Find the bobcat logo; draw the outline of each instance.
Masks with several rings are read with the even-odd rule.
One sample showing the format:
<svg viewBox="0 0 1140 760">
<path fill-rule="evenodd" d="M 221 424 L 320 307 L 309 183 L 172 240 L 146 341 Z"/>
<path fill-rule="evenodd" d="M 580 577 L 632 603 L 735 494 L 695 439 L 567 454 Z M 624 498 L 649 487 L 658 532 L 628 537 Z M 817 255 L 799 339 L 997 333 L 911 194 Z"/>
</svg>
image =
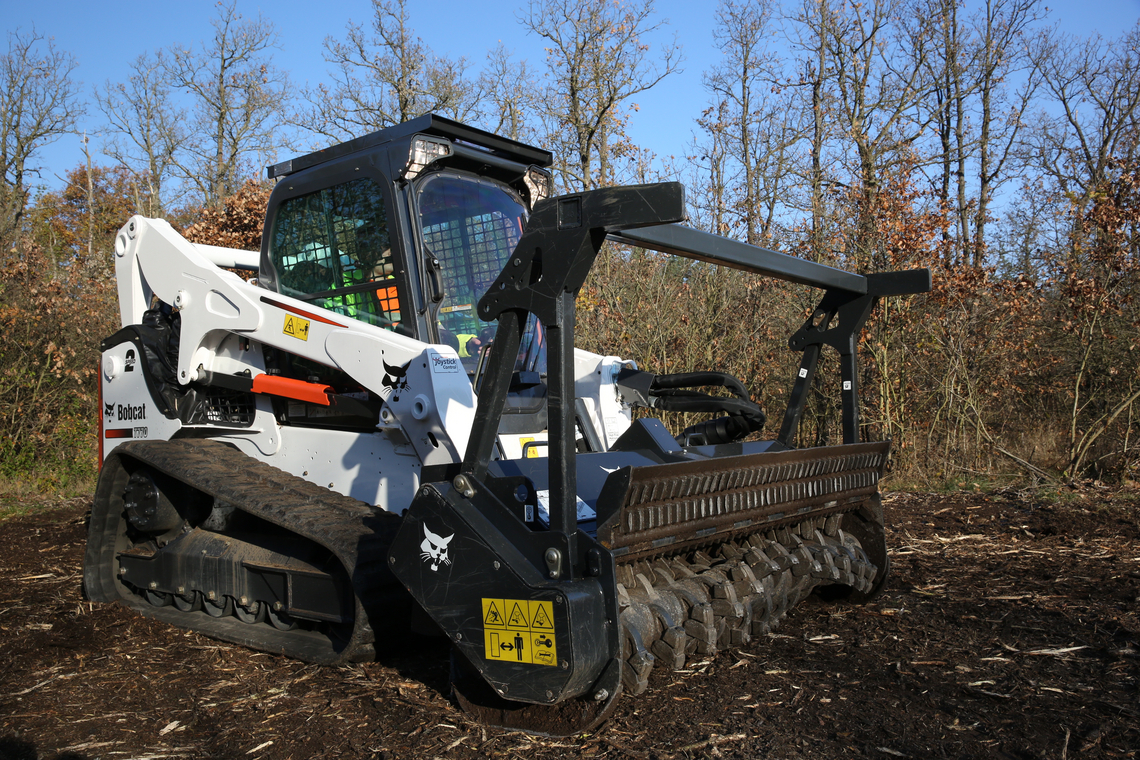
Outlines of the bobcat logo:
<svg viewBox="0 0 1140 760">
<path fill-rule="evenodd" d="M 397 394 L 401 391 L 409 388 L 406 375 L 411 362 L 410 361 L 402 366 L 393 367 L 385 362 L 383 364 L 386 373 L 382 381 L 383 386 L 393 389 L 393 392 Z"/>
<path fill-rule="evenodd" d="M 113 418 L 115 410 L 115 403 L 108 403 L 104 402 L 104 410 L 105 416 L 108 421 L 111 421 Z"/>
<path fill-rule="evenodd" d="M 432 571 L 438 571 L 440 564 L 450 565 L 451 561 L 448 555 L 448 544 L 454 538 L 454 534 L 444 538 L 430 531 L 425 524 L 424 529 L 425 538 L 421 545 L 421 558 L 426 562 L 430 562 Z"/>
</svg>

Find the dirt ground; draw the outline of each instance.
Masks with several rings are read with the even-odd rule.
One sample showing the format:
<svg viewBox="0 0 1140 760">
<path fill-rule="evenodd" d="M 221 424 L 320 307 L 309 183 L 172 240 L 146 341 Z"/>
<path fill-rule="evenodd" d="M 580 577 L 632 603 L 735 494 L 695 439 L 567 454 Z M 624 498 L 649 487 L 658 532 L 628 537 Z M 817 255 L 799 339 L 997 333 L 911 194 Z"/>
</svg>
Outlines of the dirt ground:
<svg viewBox="0 0 1140 760">
<path fill-rule="evenodd" d="M 558 741 L 482 727 L 465 718 L 448 700 L 447 650 L 431 642 L 386 652 L 378 663 L 327 669 L 231 646 L 141 618 L 118 606 L 83 602 L 79 586 L 87 504 L 81 500 L 0 522 L 0 760 L 127 758 L 415 758 L 805 758 L 1114 758 L 1140 755 L 1140 494 L 1087 492 L 1056 504 L 1009 492 L 940 496 L 894 493 L 885 497 L 894 572 L 885 594 L 864 608 L 808 602 L 797 608 L 777 633 L 679 672 L 655 671 L 648 694 L 623 699 L 615 716 L 594 733 Z"/>
</svg>

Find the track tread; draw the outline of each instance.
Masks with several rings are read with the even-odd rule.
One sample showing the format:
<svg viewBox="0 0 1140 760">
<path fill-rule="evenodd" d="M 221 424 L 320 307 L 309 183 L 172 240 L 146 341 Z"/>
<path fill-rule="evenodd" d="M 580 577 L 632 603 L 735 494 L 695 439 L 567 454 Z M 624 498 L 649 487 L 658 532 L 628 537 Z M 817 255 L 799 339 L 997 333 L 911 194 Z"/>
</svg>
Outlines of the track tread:
<svg viewBox="0 0 1140 760">
<path fill-rule="evenodd" d="M 136 597 L 125 596 L 124 601 L 146 614 L 229 641 L 322 664 L 374 659 L 376 635 L 371 620 L 380 619 L 393 598 L 401 597 L 402 589 L 388 568 L 386 554 L 402 521 L 399 516 L 321 487 L 245 455 L 223 442 L 207 439 L 178 439 L 170 441 L 126 443 L 116 448 L 111 457 L 127 457 L 146 464 L 214 497 L 306 538 L 326 548 L 337 558 L 350 578 L 355 596 L 355 608 L 348 636 L 320 636 L 311 631 L 282 632 L 265 625 L 230 625 L 231 621 L 207 621 L 203 615 L 153 607 Z M 102 541 L 115 541 L 115 536 L 103 536 Z"/>
</svg>

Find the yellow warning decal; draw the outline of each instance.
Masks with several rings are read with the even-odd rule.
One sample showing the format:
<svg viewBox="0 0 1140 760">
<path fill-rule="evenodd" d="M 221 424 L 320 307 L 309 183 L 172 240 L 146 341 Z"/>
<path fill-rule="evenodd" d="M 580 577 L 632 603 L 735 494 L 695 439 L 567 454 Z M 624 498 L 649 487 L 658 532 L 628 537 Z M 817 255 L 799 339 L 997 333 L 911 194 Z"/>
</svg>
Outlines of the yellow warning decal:
<svg viewBox="0 0 1140 760">
<path fill-rule="evenodd" d="M 305 341 L 307 341 L 309 331 L 310 321 L 291 314 L 286 314 L 284 319 L 283 334 Z"/>
<path fill-rule="evenodd" d="M 526 448 L 526 444 L 535 442 L 537 440 L 533 437 L 520 437 L 519 442 L 520 447 L 525 451 L 524 456 L 527 458 L 538 458 L 540 455 L 538 445 L 528 448 Z"/>
<path fill-rule="evenodd" d="M 482 603 L 486 659 L 494 661 L 509 661 L 556 667 L 558 661 L 556 645 L 552 601 L 501 599 L 491 599 L 483 598 Z"/>
</svg>

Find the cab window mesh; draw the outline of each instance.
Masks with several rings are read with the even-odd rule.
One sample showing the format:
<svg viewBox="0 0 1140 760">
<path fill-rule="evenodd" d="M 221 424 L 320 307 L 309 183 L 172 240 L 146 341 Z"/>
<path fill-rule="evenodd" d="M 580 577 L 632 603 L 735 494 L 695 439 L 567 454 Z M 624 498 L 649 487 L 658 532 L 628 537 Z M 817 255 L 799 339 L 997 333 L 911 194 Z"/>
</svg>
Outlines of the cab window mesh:
<svg viewBox="0 0 1140 760">
<path fill-rule="evenodd" d="M 476 358 L 473 347 L 488 341 L 494 330 L 494 324 L 480 320 L 476 312 L 478 301 L 492 285 L 520 239 L 526 211 L 519 199 L 503 185 L 476 178 L 442 172 L 428 177 L 419 187 L 419 206 L 422 234 L 427 247 L 440 263 L 446 297 L 439 311 L 439 326 L 441 340 L 454 346 L 468 369 L 473 369 Z"/>
<path fill-rule="evenodd" d="M 366 177 L 282 202 L 277 213 L 272 236 L 270 256 L 277 273 L 280 292 L 350 317 L 392 329 L 401 321 L 401 317 L 394 258 L 392 254 L 384 203 L 379 185 Z"/>
</svg>

